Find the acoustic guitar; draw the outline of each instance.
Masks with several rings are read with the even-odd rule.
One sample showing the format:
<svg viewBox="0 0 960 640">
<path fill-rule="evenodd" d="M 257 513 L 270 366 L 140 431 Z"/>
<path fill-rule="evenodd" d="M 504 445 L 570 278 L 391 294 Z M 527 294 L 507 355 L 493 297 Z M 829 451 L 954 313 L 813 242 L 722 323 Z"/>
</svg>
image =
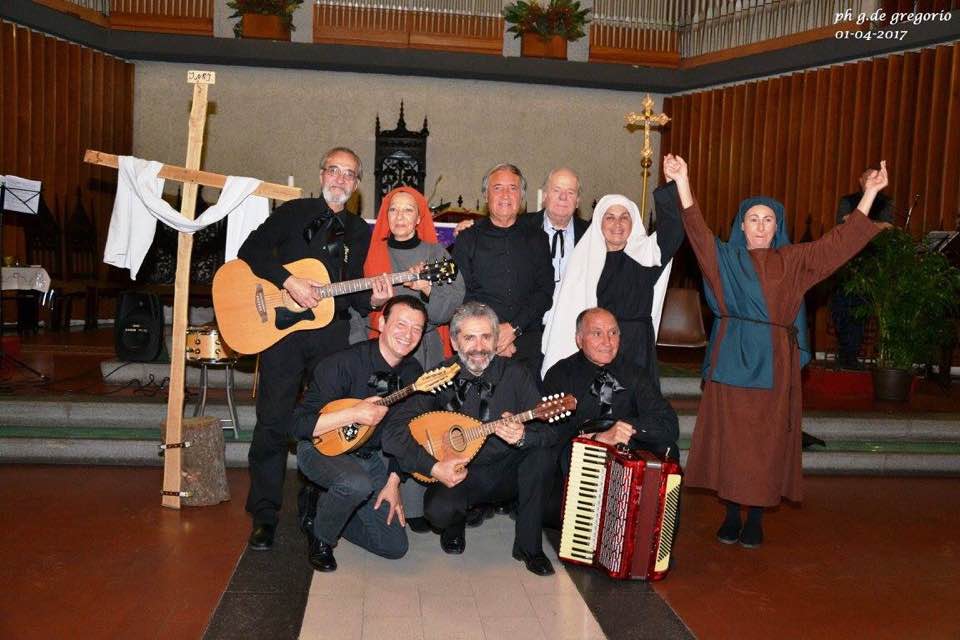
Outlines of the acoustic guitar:
<svg viewBox="0 0 960 640">
<path fill-rule="evenodd" d="M 549 422 L 553 422 L 569 416 L 576 407 L 577 401 L 574 396 L 561 393 L 545 397 L 535 408 L 509 417 L 486 423 L 459 413 L 442 411 L 425 413 L 411 421 L 409 427 L 413 438 L 435 458 L 440 461 L 453 457 L 465 458 L 469 461 L 475 457 L 489 435 L 493 434 L 497 426 L 513 421 L 527 422 L 534 419 Z M 414 472 L 412 475 L 419 480 L 429 483 L 436 482 L 434 478 Z"/>
<path fill-rule="evenodd" d="M 313 439 L 314 447 L 321 453 L 328 456 L 334 456 L 353 451 L 359 448 L 368 440 L 375 430 L 375 426 L 365 425 L 353 423 L 342 427 L 333 427 Z M 458 362 L 445 367 L 440 367 L 424 373 L 412 384 L 375 401 L 378 405 L 389 406 L 406 398 L 416 392 L 433 392 L 450 383 L 460 370 Z M 345 398 L 329 402 L 321 410 L 321 415 L 352 407 L 362 400 L 351 398 Z"/>
<path fill-rule="evenodd" d="M 239 259 L 229 261 L 220 267 L 214 277 L 212 291 L 213 303 L 220 332 L 233 349 L 244 354 L 258 353 L 287 335 L 297 331 L 322 328 L 332 321 L 335 311 L 334 297 L 371 289 L 376 278 L 363 278 L 330 284 L 328 273 L 322 262 L 312 258 L 306 258 L 283 265 L 292 275 L 326 284 L 314 288 L 321 299 L 318 305 L 311 309 L 302 307 L 294 301 L 286 291 L 255 275 L 247 263 Z M 438 285 L 453 282 L 457 272 L 455 263 L 447 258 L 425 264 L 419 272 L 410 270 L 389 274 L 388 278 L 393 285 L 422 279 Z"/>
</svg>

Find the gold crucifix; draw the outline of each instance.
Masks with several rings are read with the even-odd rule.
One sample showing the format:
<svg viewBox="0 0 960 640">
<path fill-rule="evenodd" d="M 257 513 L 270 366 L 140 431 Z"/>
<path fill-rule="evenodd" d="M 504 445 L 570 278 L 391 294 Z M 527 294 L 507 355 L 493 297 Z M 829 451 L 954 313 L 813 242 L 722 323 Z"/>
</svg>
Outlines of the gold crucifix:
<svg viewBox="0 0 960 640">
<path fill-rule="evenodd" d="M 627 126 L 643 126 L 644 137 L 641 162 L 642 172 L 642 187 L 640 207 L 640 215 L 644 220 L 644 224 L 648 226 L 647 209 L 646 205 L 649 177 L 649 170 L 652 164 L 653 149 L 650 143 L 650 131 L 651 125 L 662 126 L 671 120 L 665 113 L 653 114 L 654 101 L 647 93 L 642 103 L 643 109 L 640 113 L 632 112 L 626 116 Z"/>
<path fill-rule="evenodd" d="M 180 498 L 184 495 L 181 489 L 181 451 L 183 435 L 183 419 L 186 336 L 187 329 L 190 269 L 193 235 L 179 232 L 176 275 L 174 291 L 171 367 L 167 410 L 162 503 L 164 507 L 180 509 Z M 189 121 L 186 166 L 164 165 L 158 176 L 184 182 L 180 214 L 190 220 L 194 219 L 197 192 L 200 185 L 222 188 L 226 181 L 226 176 L 199 170 L 207 110 L 208 85 L 215 83 L 215 73 L 210 71 L 192 71 L 188 72 L 188 83 L 193 84 L 193 99 Z M 285 201 L 301 197 L 302 189 L 276 184 L 263 182 L 253 194 Z M 93 150 L 86 150 L 84 162 L 118 168 L 117 156 Z"/>
</svg>

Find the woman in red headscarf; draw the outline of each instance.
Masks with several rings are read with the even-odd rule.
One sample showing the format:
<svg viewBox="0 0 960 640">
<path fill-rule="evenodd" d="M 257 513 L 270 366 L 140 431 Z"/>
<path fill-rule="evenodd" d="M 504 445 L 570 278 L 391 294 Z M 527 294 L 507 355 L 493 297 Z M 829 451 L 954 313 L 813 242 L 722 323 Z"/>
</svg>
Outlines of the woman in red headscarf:
<svg viewBox="0 0 960 640">
<path fill-rule="evenodd" d="M 384 273 L 403 271 L 417 264 L 450 258 L 449 254 L 437 241 L 437 235 L 426 200 L 417 190 L 407 187 L 400 187 L 391 191 L 383 198 L 364 266 L 364 275 L 370 277 Z M 440 285 L 423 280 L 407 283 L 394 291 L 398 294 L 407 293 L 419 297 L 428 309 L 428 323 L 419 347 L 413 355 L 425 369 L 432 368 L 452 354 L 446 324 L 463 300 L 465 287 L 462 276 L 458 274 L 453 282 Z M 375 336 L 379 312 L 374 311 L 369 317 L 367 324 L 371 337 Z"/>
</svg>

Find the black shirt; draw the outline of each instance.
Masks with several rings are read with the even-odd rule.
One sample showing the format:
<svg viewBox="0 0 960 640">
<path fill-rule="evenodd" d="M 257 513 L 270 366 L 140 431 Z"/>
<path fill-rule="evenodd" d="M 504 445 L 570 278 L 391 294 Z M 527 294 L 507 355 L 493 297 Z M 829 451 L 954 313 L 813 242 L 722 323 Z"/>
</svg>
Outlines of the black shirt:
<svg viewBox="0 0 960 640">
<path fill-rule="evenodd" d="M 363 219 L 344 210 L 334 215 L 323 198 L 302 198 L 289 201 L 279 207 L 255 230 L 250 234 L 239 250 L 238 257 L 247 262 L 254 274 L 269 281 L 280 289 L 291 274 L 283 265 L 304 258 L 318 258 L 326 268 L 331 282 L 363 278 L 363 267 L 370 241 L 371 231 Z M 362 291 L 355 294 L 337 296 L 334 301 L 340 317 L 344 318 L 348 306 L 352 306 L 364 315 L 370 312 L 369 291 Z M 318 217 L 333 214 L 331 224 L 308 242 L 306 231 Z"/>
<path fill-rule="evenodd" d="M 597 287 L 597 305 L 610 311 L 618 320 L 621 331 L 620 352 L 630 357 L 636 365 L 648 373 L 651 378 L 657 379 L 655 334 L 652 322 L 652 309 L 654 286 L 668 263 L 683 242 L 684 231 L 677 204 L 680 199 L 672 182 L 655 190 L 654 194 L 658 215 L 657 219 L 656 238 L 661 254 L 661 266 L 644 267 L 639 264 L 623 251 L 608 251 Z"/>
<path fill-rule="evenodd" d="M 517 224 L 507 228 L 497 227 L 487 217 L 459 234 L 453 249 L 453 257 L 466 284 L 465 301 L 478 301 L 491 307 L 497 314 L 501 322 L 509 322 L 524 332 L 542 329 L 542 317 L 551 306 L 554 287 L 553 268 L 547 243 L 543 241 L 542 229 L 525 229 Z"/>
<path fill-rule="evenodd" d="M 559 361 L 548 370 L 544 379 L 544 388 L 547 393 L 565 392 L 576 396 L 578 400 L 576 412 L 567 420 L 564 437 L 568 439 L 577 435 L 587 421 L 601 419 L 621 420 L 632 425 L 637 430 L 630 443 L 631 448 L 645 448 L 651 443 L 673 445 L 679 437 L 678 418 L 676 412 L 647 377 L 618 355 L 607 367 L 601 368 L 586 358 L 581 350 L 576 353 Z M 594 382 L 603 370 L 609 371 L 623 389 L 613 392 L 609 414 L 602 411 L 600 395 L 592 391 Z"/>
<path fill-rule="evenodd" d="M 384 431 L 382 442 L 384 451 L 402 460 L 417 457 L 416 471 L 428 476 L 436 460 L 411 438 L 402 438 L 404 430 L 409 433 L 408 425 L 411 420 L 429 411 L 455 411 L 488 422 L 499 419 L 504 411 L 508 411 L 514 414 L 533 409 L 541 399 L 535 379 L 526 368 L 510 359 L 497 356 L 478 379 L 463 367 L 454 383 L 433 394 L 418 394 L 402 404 L 388 416 L 390 423 Z M 560 432 L 554 424 L 533 421 L 525 423 L 523 448 L 552 446 L 560 441 Z M 472 462 L 479 464 L 494 464 L 513 448 L 495 435 L 490 435 Z M 481 387 L 474 380 L 493 386 L 485 393 L 486 417 L 481 410 Z M 462 404 L 458 396 L 458 388 L 462 388 Z M 416 451 L 408 450 L 412 441 Z"/>
<path fill-rule="evenodd" d="M 868 218 L 874 221 L 893 223 L 895 222 L 894 209 L 894 204 L 892 199 L 882 193 L 878 193 L 875 197 L 874 201 L 868 214 Z M 837 212 L 836 223 L 839 224 L 843 222 L 843 218 L 854 211 L 864 195 L 862 191 L 842 196 L 839 201 Z"/>
<path fill-rule="evenodd" d="M 364 399 L 375 395 L 384 396 L 413 383 L 423 371 L 418 362 L 412 357 L 405 358 L 396 368 L 390 366 L 384 359 L 380 351 L 378 338 L 355 344 L 323 359 L 314 370 L 310 384 L 293 415 L 293 431 L 298 439 L 310 441 L 320 409 L 331 401 L 344 398 Z M 408 398 L 391 407 L 370 438 L 359 450 L 375 451 L 380 449 L 383 430 L 392 413 L 412 399 Z M 384 374 L 394 374 L 398 377 L 395 384 L 387 387 Z M 401 457 L 398 461 L 404 471 L 412 470 Z M 415 445 L 412 439 L 407 431 L 407 438 Z"/>
</svg>

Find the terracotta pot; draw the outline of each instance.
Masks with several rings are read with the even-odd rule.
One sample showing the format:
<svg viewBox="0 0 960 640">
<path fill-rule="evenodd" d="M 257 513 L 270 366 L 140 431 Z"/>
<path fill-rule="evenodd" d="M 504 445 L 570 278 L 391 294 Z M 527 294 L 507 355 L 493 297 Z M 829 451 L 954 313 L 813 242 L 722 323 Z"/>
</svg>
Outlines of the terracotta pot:
<svg viewBox="0 0 960 640">
<path fill-rule="evenodd" d="M 543 39 L 539 35 L 531 33 L 525 33 L 521 35 L 521 55 L 527 57 L 538 57 L 556 59 L 567 59 L 567 40 L 561 36 L 553 36 L 547 39 Z"/>
<path fill-rule="evenodd" d="M 290 32 L 280 16 L 255 14 L 244 14 L 242 17 L 242 34 L 244 38 L 283 40 L 290 41 Z"/>
<path fill-rule="evenodd" d="M 909 399 L 914 381 L 914 375 L 912 370 L 892 369 L 883 369 L 879 368 L 872 371 L 873 378 L 874 396 L 876 400 L 900 402 L 904 402 Z"/>
</svg>

